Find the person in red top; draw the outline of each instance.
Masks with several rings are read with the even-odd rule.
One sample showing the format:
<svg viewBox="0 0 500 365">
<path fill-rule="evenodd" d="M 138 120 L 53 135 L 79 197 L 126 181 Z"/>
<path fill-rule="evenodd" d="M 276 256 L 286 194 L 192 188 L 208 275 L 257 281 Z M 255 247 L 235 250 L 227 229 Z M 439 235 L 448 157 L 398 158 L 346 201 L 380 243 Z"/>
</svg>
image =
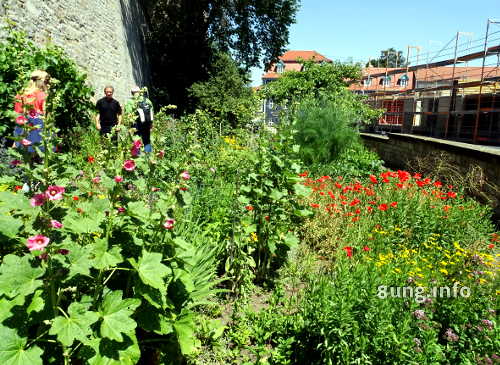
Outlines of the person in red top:
<svg viewBox="0 0 500 365">
<path fill-rule="evenodd" d="M 36 70 L 31 73 L 29 84 L 22 94 L 16 95 L 15 100 L 14 111 L 19 114 L 16 119 L 16 126 L 14 132 L 14 136 L 22 139 L 15 142 L 14 146 L 18 148 L 27 148 L 28 152 L 35 152 L 33 146 L 40 144 L 42 140 L 41 135 L 41 131 L 43 128 L 43 117 L 45 113 L 45 106 L 50 77 L 47 72 L 40 70 Z"/>
</svg>

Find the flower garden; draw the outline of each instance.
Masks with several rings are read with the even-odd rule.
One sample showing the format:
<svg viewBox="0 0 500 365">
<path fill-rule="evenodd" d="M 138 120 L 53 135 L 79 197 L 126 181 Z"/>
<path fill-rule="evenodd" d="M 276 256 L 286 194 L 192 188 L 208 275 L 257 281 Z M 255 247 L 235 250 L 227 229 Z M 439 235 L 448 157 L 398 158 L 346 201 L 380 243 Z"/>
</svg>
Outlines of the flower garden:
<svg viewBox="0 0 500 365">
<path fill-rule="evenodd" d="M 363 148 L 350 121 L 353 106 L 343 100 L 341 104 L 309 106 L 343 111 L 335 117 L 348 139 L 330 131 L 336 153 L 321 161 L 303 157 L 302 151 L 313 157 L 306 138 L 297 137 L 305 110 L 298 109 L 273 132 L 262 126 L 257 130 L 241 128 L 222 131 L 206 111 L 200 111 L 174 119 L 169 107 L 157 112 L 152 136 L 154 151 L 146 154 L 128 121 L 115 130 L 115 138 L 102 138 L 91 128 L 75 136 L 71 148 L 61 151 L 64 140 L 52 113 L 45 118 L 43 152 L 38 147 L 39 162 L 25 149 L 7 149 L 0 175 L 0 339 L 0 364 L 446 364 L 492 364 L 499 361 L 498 297 L 499 237 L 491 220 L 491 209 L 467 197 L 462 186 L 450 186 L 444 177 L 420 175 L 418 171 L 394 171 L 384 168 L 377 156 Z"/>
</svg>

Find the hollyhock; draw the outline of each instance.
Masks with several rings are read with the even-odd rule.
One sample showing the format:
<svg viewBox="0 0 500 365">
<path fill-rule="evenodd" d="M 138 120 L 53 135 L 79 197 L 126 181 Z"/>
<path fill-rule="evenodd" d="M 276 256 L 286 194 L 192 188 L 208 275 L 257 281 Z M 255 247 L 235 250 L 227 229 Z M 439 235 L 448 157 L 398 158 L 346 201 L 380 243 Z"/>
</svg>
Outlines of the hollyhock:
<svg viewBox="0 0 500 365">
<path fill-rule="evenodd" d="M 187 187 L 180 187 L 179 189 L 182 191 L 187 191 L 188 190 Z"/>
<path fill-rule="evenodd" d="M 39 206 L 43 205 L 45 202 L 47 198 L 46 194 L 40 193 L 41 194 L 36 194 L 30 199 L 30 203 L 32 207 Z"/>
<path fill-rule="evenodd" d="M 175 219 L 169 218 L 167 218 L 163 225 L 164 227 L 165 228 L 171 230 L 169 229 L 173 229 L 175 222 L 176 222 Z"/>
<path fill-rule="evenodd" d="M 63 193 L 65 192 L 65 188 L 64 187 L 52 185 L 53 186 L 49 186 L 46 191 L 45 194 L 49 200 L 59 200 L 63 198 Z"/>
<path fill-rule="evenodd" d="M 20 143 L 24 146 L 29 146 L 33 143 L 32 142 L 26 139 L 22 139 Z"/>
<path fill-rule="evenodd" d="M 42 235 L 38 235 L 27 238 L 27 242 L 26 245 L 30 251 L 37 250 L 41 251 L 42 250 L 47 246 L 50 241 L 50 239 L 49 238 Z"/>
<path fill-rule="evenodd" d="M 123 213 L 127 210 L 126 209 L 122 207 L 118 207 L 117 209 L 118 213 Z"/>
<path fill-rule="evenodd" d="M 13 160 L 10 163 L 11 166 L 17 166 L 23 163 L 21 162 L 23 161 L 21 161 L 17 159 Z"/>
<path fill-rule="evenodd" d="M 140 140 L 138 140 L 133 143 L 133 144 L 130 151 L 132 156 L 135 157 L 139 156 L 141 144 Z"/>
<path fill-rule="evenodd" d="M 165 152 L 164 150 L 160 150 L 157 154 L 157 157 L 161 159 L 164 157 L 165 153 Z"/>
<path fill-rule="evenodd" d="M 20 125 L 21 126 L 25 124 L 26 124 L 27 120 L 26 117 L 21 115 L 16 118 L 16 124 Z"/>
<path fill-rule="evenodd" d="M 123 180 L 122 176 L 115 176 L 114 179 L 115 182 L 118 183 L 122 182 Z"/>
<path fill-rule="evenodd" d="M 123 164 L 123 168 L 127 171 L 133 171 L 136 167 L 136 165 L 134 161 L 130 160 L 126 160 Z"/>
<path fill-rule="evenodd" d="M 191 178 L 191 177 L 189 173 L 187 172 L 189 171 L 183 171 L 180 176 L 183 178 L 181 179 L 188 180 Z"/>
<path fill-rule="evenodd" d="M 57 252 L 62 255 L 68 255 L 70 251 L 67 249 L 59 249 Z"/>
<path fill-rule="evenodd" d="M 50 222 L 51 227 L 54 228 L 59 229 L 63 227 L 63 224 L 56 220 L 52 219 Z"/>
<path fill-rule="evenodd" d="M 92 180 L 92 182 L 98 184 L 96 183 L 100 183 L 101 179 L 98 175 L 96 178 L 95 176 Z"/>
</svg>

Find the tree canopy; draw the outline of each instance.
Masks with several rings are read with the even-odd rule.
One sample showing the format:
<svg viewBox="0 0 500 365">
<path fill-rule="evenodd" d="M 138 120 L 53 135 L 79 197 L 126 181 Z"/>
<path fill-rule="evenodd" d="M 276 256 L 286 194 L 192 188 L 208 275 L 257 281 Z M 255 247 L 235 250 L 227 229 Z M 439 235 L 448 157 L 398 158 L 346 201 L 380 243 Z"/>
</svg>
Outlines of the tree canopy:
<svg viewBox="0 0 500 365">
<path fill-rule="evenodd" d="M 178 105 L 180 110 L 187 110 L 191 104 L 187 90 L 193 83 L 207 80 L 211 65 L 219 52 L 229 53 L 245 69 L 262 64 L 268 66 L 282 54 L 288 41 L 289 32 L 288 27 L 294 22 L 299 0 L 143 0 L 146 11 L 149 28 L 147 39 L 150 62 L 152 67 L 153 85 L 160 102 L 166 102 Z"/>
<path fill-rule="evenodd" d="M 404 56 L 402 51 L 397 51 L 392 47 L 385 50 L 382 50 L 378 59 L 370 60 L 366 65 L 366 67 L 370 66 L 377 67 L 387 67 L 391 68 L 400 67 L 406 67 L 406 60 Z"/>
</svg>

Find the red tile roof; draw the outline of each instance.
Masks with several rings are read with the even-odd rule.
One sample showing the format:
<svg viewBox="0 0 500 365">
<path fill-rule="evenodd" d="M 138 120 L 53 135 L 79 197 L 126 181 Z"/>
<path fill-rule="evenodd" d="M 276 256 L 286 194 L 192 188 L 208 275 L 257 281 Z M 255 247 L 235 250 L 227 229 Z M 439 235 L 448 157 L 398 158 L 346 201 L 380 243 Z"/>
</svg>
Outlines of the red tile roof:
<svg viewBox="0 0 500 365">
<path fill-rule="evenodd" d="M 314 60 L 314 62 L 333 62 L 329 59 L 315 51 L 306 51 L 292 50 L 284 53 L 284 54 L 278 58 L 283 62 L 284 66 L 283 72 L 290 71 L 301 71 L 302 67 L 298 60 Z M 262 75 L 262 79 L 276 79 L 280 77 L 280 73 L 277 73 L 277 69 L 276 64 L 271 64 L 270 71 Z"/>
</svg>

